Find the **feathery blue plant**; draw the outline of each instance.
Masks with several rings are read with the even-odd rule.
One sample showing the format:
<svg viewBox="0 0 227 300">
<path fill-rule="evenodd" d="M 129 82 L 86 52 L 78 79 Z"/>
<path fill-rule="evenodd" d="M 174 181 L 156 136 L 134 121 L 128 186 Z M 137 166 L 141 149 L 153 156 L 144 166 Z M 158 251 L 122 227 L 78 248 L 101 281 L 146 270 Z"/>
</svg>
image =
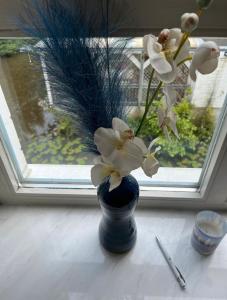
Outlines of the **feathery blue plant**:
<svg viewBox="0 0 227 300">
<path fill-rule="evenodd" d="M 118 117 L 125 120 L 127 101 L 127 96 L 123 91 L 122 85 L 125 63 L 126 58 L 124 54 L 126 41 L 109 41 L 109 34 L 114 30 L 109 23 L 109 14 L 113 7 L 113 2 L 100 0 L 100 7 L 99 16 L 88 10 L 82 8 L 82 2 L 76 1 L 77 5 L 72 9 L 64 4 L 61 0 L 32 0 L 32 6 L 30 1 L 26 8 L 26 18 L 29 25 L 26 30 L 32 36 L 42 41 L 42 46 L 38 47 L 38 51 L 45 61 L 51 84 L 57 97 L 56 106 L 72 116 L 78 129 L 84 137 L 84 141 L 87 145 L 90 151 L 98 153 L 93 141 L 93 136 L 96 129 L 100 127 L 112 127 L 112 121 L 113 117 Z"/>
</svg>

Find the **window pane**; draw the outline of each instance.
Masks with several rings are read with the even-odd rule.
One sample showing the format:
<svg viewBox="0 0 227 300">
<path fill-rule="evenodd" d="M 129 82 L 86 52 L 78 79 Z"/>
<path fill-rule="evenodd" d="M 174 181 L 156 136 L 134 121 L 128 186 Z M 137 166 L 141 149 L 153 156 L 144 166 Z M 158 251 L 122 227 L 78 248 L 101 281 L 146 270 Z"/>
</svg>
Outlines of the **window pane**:
<svg viewBox="0 0 227 300">
<path fill-rule="evenodd" d="M 20 142 L 23 151 L 28 164 L 73 165 L 92 165 L 94 156 L 87 152 L 82 137 L 76 130 L 70 117 L 56 110 L 54 103 L 57 97 L 54 92 L 45 69 L 45 61 L 34 59 L 30 46 L 35 44 L 39 41 L 27 40 L 18 40 L 9 39 L 0 41 L 0 84 L 9 108 Z M 143 182 L 148 184 L 153 183 L 162 185 L 165 180 L 167 186 L 171 180 L 178 182 L 185 172 L 180 172 L 178 168 L 188 169 L 183 182 L 197 184 L 208 153 L 212 138 L 227 92 L 225 81 L 227 74 L 227 54 L 226 39 L 215 39 L 221 47 L 221 56 L 217 70 L 211 74 L 204 76 L 199 74 L 196 83 L 191 82 L 189 78 L 189 63 L 183 64 L 176 80 L 172 85 L 177 90 L 177 103 L 175 110 L 177 117 L 177 125 L 180 138 L 178 139 L 171 135 L 171 140 L 166 139 L 158 125 L 157 110 L 163 97 L 162 90 L 158 95 L 151 110 L 146 125 L 140 133 L 148 145 L 154 137 L 161 136 L 157 144 L 161 146 L 161 151 L 157 154 L 162 168 L 173 168 L 177 173 L 174 180 L 171 169 L 167 171 L 163 169 L 151 180 L 139 171 L 138 175 Z M 151 69 L 148 60 L 144 62 L 142 50 L 142 39 L 134 39 L 129 42 L 130 55 L 127 55 L 127 64 L 122 67 L 127 75 L 123 86 L 130 97 L 130 113 L 128 119 L 129 124 L 136 129 L 139 121 L 135 108 L 139 106 L 143 108 Z M 196 38 L 191 41 L 194 46 L 193 50 L 204 40 Z M 151 89 L 154 90 L 158 83 L 156 79 L 152 84 Z M 164 178 L 160 181 L 160 176 Z"/>
<path fill-rule="evenodd" d="M 45 71 L 45 67 L 40 60 L 34 59 L 29 46 L 31 42 L 35 43 L 38 41 L 20 40 L 11 40 L 0 40 L 0 58 L 1 62 L 0 75 L 0 83 L 7 101 L 21 144 L 23 151 L 28 163 L 33 164 L 86 164 L 91 160 L 91 156 L 87 153 L 80 137 L 76 133 L 70 118 L 55 110 L 53 106 L 54 91 L 51 91 Z"/>
</svg>

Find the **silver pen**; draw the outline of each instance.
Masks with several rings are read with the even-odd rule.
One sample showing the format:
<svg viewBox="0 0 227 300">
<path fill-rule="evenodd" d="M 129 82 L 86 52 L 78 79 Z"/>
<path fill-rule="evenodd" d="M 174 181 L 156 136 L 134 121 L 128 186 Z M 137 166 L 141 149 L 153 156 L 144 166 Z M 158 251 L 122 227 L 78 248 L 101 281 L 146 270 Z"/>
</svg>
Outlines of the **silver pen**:
<svg viewBox="0 0 227 300">
<path fill-rule="evenodd" d="M 186 288 L 186 282 L 183 276 L 180 271 L 175 264 L 174 264 L 172 259 L 156 235 L 156 241 L 161 251 L 169 266 L 172 271 L 178 282 L 182 288 Z"/>
</svg>

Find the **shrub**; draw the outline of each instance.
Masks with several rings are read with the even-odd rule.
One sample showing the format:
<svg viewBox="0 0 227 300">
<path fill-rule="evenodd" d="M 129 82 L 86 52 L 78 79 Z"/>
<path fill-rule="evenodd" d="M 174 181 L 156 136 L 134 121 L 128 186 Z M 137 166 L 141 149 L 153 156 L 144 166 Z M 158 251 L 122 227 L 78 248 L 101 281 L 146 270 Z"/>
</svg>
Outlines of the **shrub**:
<svg viewBox="0 0 227 300">
<path fill-rule="evenodd" d="M 157 113 L 157 109 L 160 105 L 160 101 L 154 101 L 152 109 L 141 132 L 141 137 L 143 137 L 148 145 L 151 140 L 157 137 L 160 137 L 157 143 L 157 146 L 161 146 L 161 151 L 157 154 L 157 158 L 159 159 L 161 166 L 170 167 L 187 167 L 198 168 L 202 167 L 204 162 L 211 139 L 213 134 L 215 118 L 212 110 L 210 107 L 198 110 L 185 98 L 175 106 L 175 111 L 177 115 L 177 126 L 180 138 L 178 140 L 171 132 L 170 136 L 171 140 L 166 139 L 158 125 Z M 135 129 L 137 128 L 139 121 L 129 119 L 130 125 Z"/>
</svg>

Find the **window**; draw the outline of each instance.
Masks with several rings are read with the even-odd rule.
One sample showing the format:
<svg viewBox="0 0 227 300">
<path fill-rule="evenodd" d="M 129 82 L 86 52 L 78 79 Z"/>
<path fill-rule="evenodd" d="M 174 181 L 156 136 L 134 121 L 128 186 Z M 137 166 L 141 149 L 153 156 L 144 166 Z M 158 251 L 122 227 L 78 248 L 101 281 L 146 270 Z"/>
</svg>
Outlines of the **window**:
<svg viewBox="0 0 227 300">
<path fill-rule="evenodd" d="M 29 193 L 33 187 L 33 192 L 48 192 L 40 188 L 49 188 L 48 194 L 52 194 L 50 188 L 61 189 L 67 189 L 69 194 L 71 189 L 91 189 L 91 193 L 95 193 L 90 183 L 90 170 L 93 158 L 86 150 L 81 137 L 75 130 L 70 119 L 54 109 L 55 94 L 45 68 L 45 61 L 38 61 L 33 59 L 30 44 L 34 44 L 38 41 L 28 40 L 9 39 L 0 41 L 0 127 L 3 146 L 11 160 L 12 166 L 18 181 L 19 193 Z M 178 127 L 181 139 L 168 142 L 164 137 L 160 139 L 161 150 L 159 157 L 161 167 L 157 175 L 150 179 L 139 170 L 133 172 L 141 184 L 141 189 L 147 196 L 156 194 L 158 198 L 164 198 L 172 193 L 173 197 L 179 192 L 177 197 L 201 198 L 201 190 L 205 193 L 205 189 L 212 174 L 225 137 L 227 127 L 225 126 L 227 105 L 226 97 L 227 91 L 225 80 L 227 73 L 227 39 L 217 40 L 221 45 L 221 56 L 218 69 L 213 73 L 204 77 L 200 75 L 194 86 L 188 79 L 188 65 L 183 67 L 174 85 L 177 90 L 179 98 L 176 109 L 178 116 Z M 139 105 L 143 106 L 145 91 L 150 70 L 149 63 L 142 60 L 141 39 L 134 39 L 129 43 L 130 53 L 127 66 L 124 66 L 127 71 L 127 79 L 124 87 L 131 96 L 131 108 Z M 147 141 L 160 131 L 153 111 L 150 116 L 150 127 L 143 132 L 144 136 Z M 129 122 L 133 127 L 137 121 L 132 112 L 129 118 Z M 195 48 L 202 39 L 195 39 Z M 164 95 L 160 94 L 159 99 Z"/>
</svg>

